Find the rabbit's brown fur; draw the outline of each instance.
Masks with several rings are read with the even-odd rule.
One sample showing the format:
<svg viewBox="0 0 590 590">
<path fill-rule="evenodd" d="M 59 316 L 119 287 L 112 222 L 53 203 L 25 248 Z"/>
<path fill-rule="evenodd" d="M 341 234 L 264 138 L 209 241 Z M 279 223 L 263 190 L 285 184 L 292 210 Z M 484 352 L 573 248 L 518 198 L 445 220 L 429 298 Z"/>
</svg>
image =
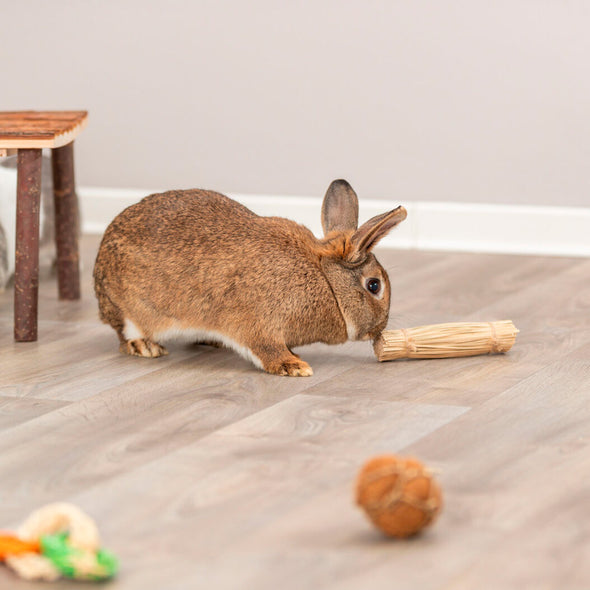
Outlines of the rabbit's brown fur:
<svg viewBox="0 0 590 590">
<path fill-rule="evenodd" d="M 176 334 L 183 334 L 199 341 L 217 341 L 232 347 L 269 373 L 298 376 L 312 375 L 311 367 L 292 352 L 291 348 L 315 342 L 338 344 L 347 340 L 375 338 L 386 325 L 389 307 L 389 282 L 386 273 L 370 251 L 374 244 L 406 215 L 401 207 L 368 222 L 357 230 L 358 204 L 354 193 L 346 181 L 334 181 L 326 194 L 322 214 L 325 239 L 317 239 L 307 228 L 287 219 L 258 216 L 240 204 L 218 193 L 201 190 L 172 191 L 147 197 L 119 214 L 105 232 L 96 261 L 94 277 L 101 319 L 117 331 L 123 352 L 140 356 L 156 357 L 167 353 L 157 340 Z M 372 295 L 365 286 L 368 277 L 383 281 L 379 296 Z"/>
</svg>

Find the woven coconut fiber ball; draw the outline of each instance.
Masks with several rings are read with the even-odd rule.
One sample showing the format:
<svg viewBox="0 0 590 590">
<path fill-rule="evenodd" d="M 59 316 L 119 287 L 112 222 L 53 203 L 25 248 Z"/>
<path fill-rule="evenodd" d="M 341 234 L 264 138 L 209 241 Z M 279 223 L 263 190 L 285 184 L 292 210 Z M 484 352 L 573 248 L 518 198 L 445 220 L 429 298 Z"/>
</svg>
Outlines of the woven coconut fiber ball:
<svg viewBox="0 0 590 590">
<path fill-rule="evenodd" d="M 388 536 L 402 538 L 414 535 L 433 522 L 442 507 L 442 494 L 439 486 L 425 466 L 416 459 L 399 457 L 395 455 L 382 455 L 370 459 L 363 467 L 359 473 L 356 484 L 356 503 L 362 507 L 373 524 Z"/>
</svg>

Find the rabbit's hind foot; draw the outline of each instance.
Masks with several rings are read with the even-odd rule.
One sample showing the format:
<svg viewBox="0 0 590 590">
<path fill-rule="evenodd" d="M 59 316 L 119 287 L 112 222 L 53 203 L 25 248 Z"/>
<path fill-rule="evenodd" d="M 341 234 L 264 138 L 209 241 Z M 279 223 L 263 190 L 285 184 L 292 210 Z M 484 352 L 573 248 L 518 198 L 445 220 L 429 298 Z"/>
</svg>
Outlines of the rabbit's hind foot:
<svg viewBox="0 0 590 590">
<path fill-rule="evenodd" d="M 120 352 L 134 356 L 154 358 L 167 355 L 168 351 L 161 345 L 146 338 L 140 338 L 132 340 L 126 340 L 120 343 Z"/>
</svg>

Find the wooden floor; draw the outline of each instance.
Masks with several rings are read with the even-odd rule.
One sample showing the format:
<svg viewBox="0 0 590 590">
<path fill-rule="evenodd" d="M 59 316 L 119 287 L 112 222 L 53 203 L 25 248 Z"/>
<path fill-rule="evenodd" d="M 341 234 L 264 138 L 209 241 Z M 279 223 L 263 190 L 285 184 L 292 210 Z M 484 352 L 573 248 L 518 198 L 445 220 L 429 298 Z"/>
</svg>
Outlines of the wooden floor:
<svg viewBox="0 0 590 590">
<path fill-rule="evenodd" d="M 513 350 L 506 355 L 443 360 L 377 363 L 367 342 L 331 347 L 316 345 L 298 350 L 316 371 L 312 378 L 269 377 L 227 350 L 172 345 L 169 357 L 152 360 L 120 356 L 114 331 L 99 323 L 90 277 L 98 239 L 85 237 L 83 301 L 58 303 L 55 284 L 46 271 L 41 284 L 39 343 L 15 344 L 12 340 L 12 291 L 0 296 L 0 527 L 13 528 L 35 508 L 57 499 L 77 503 L 98 521 L 105 545 L 120 556 L 122 572 L 107 588 L 143 590 L 240 589 L 270 590 L 345 589 L 537 590 L 590 589 L 590 259 L 382 251 L 380 257 L 392 277 L 393 297 L 390 328 L 450 321 L 512 319 L 521 331 Z M 416 456 L 438 471 L 446 502 L 442 516 L 426 534 L 409 541 L 387 541 L 369 525 L 352 501 L 353 480 L 365 459 L 384 451 Z M 36 584 L 16 583 L 11 573 L 0 567 L 0 588 L 39 588 Z M 50 588 L 76 588 L 78 584 L 62 582 Z"/>
</svg>

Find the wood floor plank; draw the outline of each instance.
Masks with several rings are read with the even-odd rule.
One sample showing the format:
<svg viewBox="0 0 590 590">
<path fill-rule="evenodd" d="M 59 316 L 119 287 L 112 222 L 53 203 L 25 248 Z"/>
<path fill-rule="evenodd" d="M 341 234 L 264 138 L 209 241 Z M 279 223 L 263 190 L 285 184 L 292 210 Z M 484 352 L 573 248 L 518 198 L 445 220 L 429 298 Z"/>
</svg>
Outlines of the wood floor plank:
<svg viewBox="0 0 590 590">
<path fill-rule="evenodd" d="M 94 484 L 96 480 L 106 479 L 167 454 L 218 429 L 291 396 L 313 384 L 336 375 L 341 367 L 326 360 L 327 368 L 318 375 L 304 379 L 289 379 L 268 375 L 256 370 L 246 361 L 236 361 L 235 354 L 228 350 L 208 349 L 196 358 L 192 356 L 158 365 L 158 369 L 142 374 L 103 390 L 99 384 L 92 387 L 93 395 L 80 396 L 77 402 L 0 434 L 3 452 L 0 456 L 0 470 L 4 486 L 13 485 L 22 492 L 21 503 L 32 506 L 54 493 L 68 495 L 78 488 Z M 34 437 L 42 437 L 45 463 L 39 468 L 39 447 L 27 443 Z M 3 513 L 11 514 L 17 506 L 9 502 L 0 507 L 0 522 Z M 160 362 L 128 357 L 127 362 L 136 364 Z M 36 387 L 35 395 L 42 395 L 42 389 Z M 30 474 L 31 482 L 22 474 Z"/>
<path fill-rule="evenodd" d="M 233 546 L 249 546 L 251 534 L 280 520 L 282 516 L 327 490 L 344 489 L 347 506 L 351 500 L 351 485 L 358 466 L 368 447 L 376 452 L 401 448 L 462 414 L 466 408 L 382 402 L 360 399 L 352 406 L 348 400 L 300 395 L 285 400 L 211 434 L 168 455 L 110 480 L 97 481 L 96 487 L 74 497 L 77 502 L 90 508 L 99 520 L 105 520 L 105 535 L 113 535 L 118 530 L 115 546 L 130 568 L 127 587 L 140 588 L 141 576 L 135 576 L 147 547 L 136 539 L 158 539 L 158 553 L 168 555 L 182 565 L 190 564 L 209 581 L 217 578 L 216 565 L 218 556 L 227 554 Z M 320 527 L 332 526 L 341 520 L 341 513 L 327 513 Z M 366 523 L 359 518 L 360 530 L 366 530 Z M 268 555 L 262 551 L 259 559 L 267 561 Z M 190 535 L 191 543 L 185 543 L 186 535 Z M 170 489 L 176 490 L 174 498 L 170 496 Z M 118 508 L 113 515 L 114 500 Z M 144 502 L 136 502 L 139 495 Z"/>
<path fill-rule="evenodd" d="M 585 474 L 590 472 L 590 440 L 588 436 L 590 385 L 590 346 L 584 346 L 570 355 L 423 439 L 407 449 L 440 467 L 446 507 L 436 529 L 436 539 L 440 546 L 431 557 L 427 548 L 417 556 L 415 550 L 402 561 L 396 560 L 397 547 L 371 564 L 369 569 L 333 586 L 340 589 L 356 588 L 361 584 L 386 589 L 394 577 L 402 587 L 458 589 L 483 588 L 587 588 L 590 584 L 590 569 L 587 564 L 590 544 L 590 526 L 586 517 L 590 487 Z M 418 558 L 430 563 L 435 559 L 445 562 L 445 568 L 437 567 L 436 582 L 431 575 L 424 576 Z"/>
<path fill-rule="evenodd" d="M 483 554 L 478 556 L 472 566 L 462 573 L 448 586 L 448 590 L 468 590 L 475 587 L 485 590 L 494 590 L 498 588 L 533 588 L 543 590 L 552 590 L 556 588 L 583 589 L 590 587 L 590 575 L 587 564 L 590 563 L 590 530 L 587 517 L 588 507 L 588 489 L 586 488 L 576 494 L 564 496 L 559 503 L 540 514 L 534 515 L 532 520 L 526 522 L 518 529 L 504 536 L 501 543 L 496 544 Z M 509 553 L 518 557 L 511 562 L 510 567 L 506 567 L 506 557 Z M 571 542 L 573 538 L 577 539 L 575 543 Z M 590 467 L 587 462 L 585 468 Z"/>
<path fill-rule="evenodd" d="M 477 482 L 485 479 L 487 486 L 509 486 L 510 494 L 515 493 L 511 501 L 506 497 L 502 509 L 514 520 L 515 516 L 511 502 L 521 499 L 525 512 L 535 507 L 528 497 L 517 492 L 520 482 L 519 473 L 527 476 L 521 481 L 528 482 L 533 477 L 547 477 L 547 468 L 555 468 L 564 460 L 563 449 L 572 449 L 583 454 L 590 441 L 588 437 L 588 425 L 590 421 L 590 358 L 579 360 L 576 352 L 571 356 L 555 362 L 458 419 L 450 429 L 444 428 L 437 432 L 435 444 L 426 438 L 412 449 L 422 454 L 427 451 L 432 460 L 439 461 L 452 459 L 453 468 L 449 472 L 450 485 L 458 486 L 464 491 L 477 488 Z M 553 467 L 544 460 L 538 461 L 530 458 L 541 451 L 549 447 L 555 454 Z M 468 472 L 460 471 L 463 464 L 472 465 Z M 548 486 L 549 490 L 561 493 L 559 486 Z M 579 473 L 573 473 L 574 481 L 579 480 Z M 522 462 L 531 462 L 523 467 Z M 453 484 L 453 475 L 458 478 Z M 580 481 L 579 485 L 590 485 Z"/>
<path fill-rule="evenodd" d="M 475 315 L 479 311 L 521 291 L 545 280 L 551 280 L 573 268 L 584 265 L 584 259 L 576 260 L 546 257 L 542 258 L 502 255 L 486 255 L 453 254 L 434 265 L 428 265 L 421 273 L 419 264 L 406 280 L 402 269 L 391 273 L 392 291 L 392 302 L 390 314 L 390 326 L 397 328 L 455 321 L 487 320 L 488 318 Z M 493 317 L 489 320 L 505 319 Z"/>
<path fill-rule="evenodd" d="M 442 428 L 437 432 L 436 440 L 425 438 L 410 449 L 442 466 L 449 511 L 474 526 L 496 527 L 512 537 L 512 546 L 527 547 L 532 539 L 545 539 L 541 549 L 537 547 L 535 560 L 524 562 L 531 555 L 524 555 L 495 582 L 499 588 L 513 575 L 510 587 L 530 587 L 543 586 L 542 574 L 555 573 L 555 539 L 570 538 L 568 549 L 576 565 L 572 565 L 568 575 L 572 580 L 584 578 L 590 585 L 590 570 L 586 565 L 584 549 L 590 541 L 590 527 L 585 516 L 590 495 L 589 478 L 580 475 L 590 473 L 590 439 L 588 432 L 590 417 L 590 356 L 580 359 L 581 351 L 576 352 L 554 363 L 455 421 L 452 429 Z M 488 575 L 480 577 L 487 580 L 495 565 L 482 556 L 480 568 L 486 569 Z M 506 557 L 508 549 L 499 543 L 494 550 L 496 564 L 500 553 Z M 590 347 L 583 346 L 584 355 Z"/>
<path fill-rule="evenodd" d="M 573 263 L 559 265 L 560 274 L 535 274 L 535 285 L 525 285 L 522 291 L 510 294 L 460 319 L 477 320 L 511 318 L 521 330 L 512 351 L 505 355 L 481 356 L 471 358 L 398 361 L 383 363 L 376 367 L 368 363 L 349 370 L 319 387 L 311 389 L 311 393 L 326 395 L 340 395 L 351 381 L 356 382 L 359 393 L 365 392 L 383 399 L 405 399 L 422 400 L 431 403 L 454 403 L 476 405 L 494 396 L 538 371 L 554 360 L 576 349 L 590 337 L 590 300 L 588 286 L 590 282 L 590 262 L 580 260 Z M 555 314 L 556 308 L 564 312 Z"/>
<path fill-rule="evenodd" d="M 41 322 L 41 327 L 51 328 L 52 337 L 24 345 L 15 343 L 4 349 L 4 354 L 0 353 L 0 395 L 71 401 L 79 400 L 146 374 L 190 355 L 188 351 L 179 351 L 175 357 L 166 357 L 159 359 L 132 359 L 119 353 L 111 329 L 99 324 L 75 323 L 71 322 L 55 323 Z M 194 357 L 200 351 L 194 351 Z"/>
<path fill-rule="evenodd" d="M 68 402 L 48 400 L 43 400 L 32 398 L 28 398 L 24 400 L 4 396 L 0 395 L 0 431 L 5 431 L 13 427 L 57 409 L 64 407 Z"/>
<path fill-rule="evenodd" d="M 268 376 L 228 350 L 172 345 L 170 357 L 153 361 L 119 355 L 115 333 L 99 322 L 90 274 L 99 239 L 83 237 L 83 301 L 58 302 L 55 280 L 45 268 L 40 285 L 40 338 L 37 343 L 15 344 L 12 339 L 12 291 L 0 296 L 0 527 L 16 526 L 31 510 L 48 501 L 74 501 L 97 519 L 106 545 L 122 557 L 122 573 L 108 588 L 124 590 L 207 588 L 268 590 L 309 588 L 438 590 L 556 588 L 579 590 L 590 587 L 590 533 L 587 515 L 590 480 L 590 259 L 580 259 L 384 250 L 377 254 L 391 275 L 393 295 L 391 328 L 449 321 L 512 319 L 521 331 L 510 354 L 459 359 L 378 363 L 368 342 L 331 347 L 318 344 L 296 350 L 314 369 L 314 377 L 299 379 Z M 365 459 L 383 451 L 414 455 L 439 471 L 446 504 L 439 520 L 426 534 L 407 542 L 383 540 L 352 502 L 352 484 Z M 15 588 L 13 574 L 0 567 L 0 588 Z M 56 583 L 51 588 L 75 588 L 78 584 Z"/>
</svg>

